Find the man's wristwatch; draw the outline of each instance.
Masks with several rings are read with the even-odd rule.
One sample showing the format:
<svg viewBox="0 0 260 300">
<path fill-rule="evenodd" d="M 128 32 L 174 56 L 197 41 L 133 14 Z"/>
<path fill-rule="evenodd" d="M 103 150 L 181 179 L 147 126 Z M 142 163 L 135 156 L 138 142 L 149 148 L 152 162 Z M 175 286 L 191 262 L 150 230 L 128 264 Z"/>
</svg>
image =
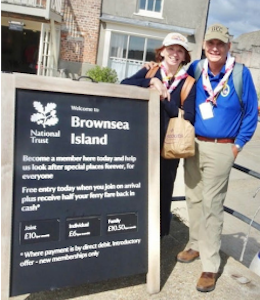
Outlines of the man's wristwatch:
<svg viewBox="0 0 260 300">
<path fill-rule="evenodd" d="M 238 152 L 241 152 L 242 151 L 242 147 L 241 147 L 237 144 L 235 144 L 235 148 L 236 147 Z"/>
</svg>

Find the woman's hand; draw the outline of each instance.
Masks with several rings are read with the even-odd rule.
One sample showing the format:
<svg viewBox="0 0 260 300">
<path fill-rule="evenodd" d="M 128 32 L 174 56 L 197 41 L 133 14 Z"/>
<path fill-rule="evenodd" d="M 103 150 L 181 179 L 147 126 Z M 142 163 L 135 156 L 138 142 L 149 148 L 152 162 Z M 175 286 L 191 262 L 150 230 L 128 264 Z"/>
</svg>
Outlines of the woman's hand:
<svg viewBox="0 0 260 300">
<path fill-rule="evenodd" d="M 145 63 L 143 67 L 144 67 L 148 70 L 156 66 L 158 66 L 158 63 L 151 61 L 152 62 Z"/>
<path fill-rule="evenodd" d="M 166 97 L 169 102 L 170 100 L 170 94 L 167 89 L 161 81 L 161 80 L 155 77 L 153 78 L 151 78 L 150 83 L 150 87 L 153 88 L 154 88 L 159 92 L 160 96 L 160 100 L 164 100 Z"/>
</svg>

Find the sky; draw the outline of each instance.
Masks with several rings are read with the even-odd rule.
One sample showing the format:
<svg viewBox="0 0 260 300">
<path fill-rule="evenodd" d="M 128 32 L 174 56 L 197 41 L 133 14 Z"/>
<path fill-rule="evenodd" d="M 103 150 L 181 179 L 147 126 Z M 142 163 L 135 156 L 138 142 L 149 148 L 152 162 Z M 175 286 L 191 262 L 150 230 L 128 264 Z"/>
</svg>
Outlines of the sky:
<svg viewBox="0 0 260 300">
<path fill-rule="evenodd" d="M 229 33 L 235 38 L 244 33 L 260 30 L 260 0 L 210 0 L 210 5 L 208 19 L 208 25 L 215 23 L 220 23 L 224 25 L 229 28 Z"/>
</svg>

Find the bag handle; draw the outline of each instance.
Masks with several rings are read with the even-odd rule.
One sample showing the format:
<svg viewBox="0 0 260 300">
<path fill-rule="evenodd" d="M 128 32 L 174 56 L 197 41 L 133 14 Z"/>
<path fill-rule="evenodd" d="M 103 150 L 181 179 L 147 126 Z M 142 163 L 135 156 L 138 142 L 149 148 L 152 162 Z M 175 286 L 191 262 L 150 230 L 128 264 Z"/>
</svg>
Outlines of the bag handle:
<svg viewBox="0 0 260 300">
<path fill-rule="evenodd" d="M 158 64 L 157 66 L 152 67 L 154 68 L 149 69 L 149 70 L 146 75 L 145 78 L 153 78 L 158 70 L 159 68 Z"/>
<path fill-rule="evenodd" d="M 195 82 L 195 79 L 189 75 L 188 75 L 185 81 L 181 90 L 181 107 L 183 107 L 183 104 L 187 97 L 189 93 Z"/>
</svg>

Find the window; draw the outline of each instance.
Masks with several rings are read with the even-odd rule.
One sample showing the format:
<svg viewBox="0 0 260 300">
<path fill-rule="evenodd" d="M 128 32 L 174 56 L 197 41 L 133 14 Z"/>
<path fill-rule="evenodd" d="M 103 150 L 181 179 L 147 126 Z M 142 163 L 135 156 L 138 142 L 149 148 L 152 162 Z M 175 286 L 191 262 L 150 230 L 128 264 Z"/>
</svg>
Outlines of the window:
<svg viewBox="0 0 260 300">
<path fill-rule="evenodd" d="M 143 61 L 144 51 L 144 47 L 145 39 L 141 37 L 131 36 L 130 36 L 129 40 L 129 44 L 128 59 L 131 59 L 136 60 Z"/>
<path fill-rule="evenodd" d="M 162 43 L 162 40 L 151 39 L 143 37 L 127 35 L 116 33 L 112 33 L 111 38 L 109 60 L 108 66 L 111 68 L 116 70 L 118 77 L 120 81 L 125 78 L 130 76 L 137 72 L 146 61 L 155 60 L 155 49 L 160 47 Z"/>
<path fill-rule="evenodd" d="M 162 18 L 162 12 L 163 4 L 163 0 L 139 0 L 139 3 L 138 10 L 137 14 L 149 17 L 160 18 Z"/>
<path fill-rule="evenodd" d="M 139 5 L 140 10 L 145 10 L 149 11 L 156 12 L 160 13 L 161 12 L 161 8 L 162 0 L 140 0 Z"/>
<path fill-rule="evenodd" d="M 145 61 L 149 62 L 150 61 L 155 61 L 155 49 L 160 48 L 162 45 L 162 41 L 152 39 L 148 39 L 147 42 L 146 54 Z"/>
</svg>

